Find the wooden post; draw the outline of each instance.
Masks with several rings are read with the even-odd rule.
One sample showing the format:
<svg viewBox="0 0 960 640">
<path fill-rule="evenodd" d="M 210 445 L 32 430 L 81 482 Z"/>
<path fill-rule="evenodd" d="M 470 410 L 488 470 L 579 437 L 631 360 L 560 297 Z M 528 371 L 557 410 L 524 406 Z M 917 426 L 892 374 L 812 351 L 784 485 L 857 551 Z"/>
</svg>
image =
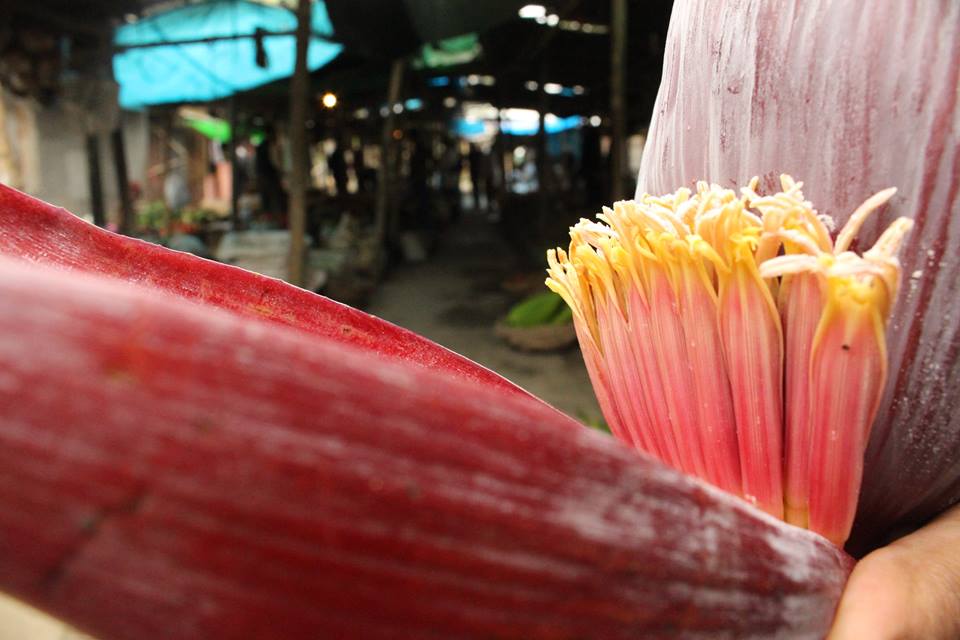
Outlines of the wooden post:
<svg viewBox="0 0 960 640">
<path fill-rule="evenodd" d="M 98 136 L 94 133 L 88 133 L 86 137 L 86 145 L 88 172 L 89 188 L 91 203 L 91 208 L 94 224 L 101 227 L 105 226 L 105 213 L 102 187 L 100 157 Z"/>
<path fill-rule="evenodd" d="M 171 155 L 170 154 L 171 142 L 173 138 L 173 116 L 171 111 L 167 110 L 162 115 L 163 121 L 160 133 L 161 167 L 160 193 L 162 198 L 166 201 L 166 183 L 172 167 Z M 165 201 L 165 205 L 163 209 L 163 217 L 160 232 L 163 237 L 169 237 L 172 232 L 172 213 L 170 207 L 170 203 Z"/>
<path fill-rule="evenodd" d="M 625 139 L 626 121 L 625 88 L 625 57 L 627 38 L 627 0 L 611 0 L 611 86 L 610 103 L 611 127 L 611 202 L 624 198 L 623 188 L 626 159 Z"/>
<path fill-rule="evenodd" d="M 548 140 L 545 117 L 549 108 L 549 97 L 543 87 L 548 81 L 548 69 L 546 56 L 544 53 L 541 59 L 538 88 L 539 92 L 538 109 L 539 114 L 537 139 L 536 137 L 538 190 L 537 195 L 538 211 L 536 229 L 538 234 L 543 228 L 549 215 L 550 189 L 552 183 L 548 158 Z"/>
<path fill-rule="evenodd" d="M 389 197 L 392 184 L 392 174 L 394 162 L 394 155 L 391 151 L 395 148 L 392 133 L 397 119 L 392 107 L 399 102 L 404 69 L 404 59 L 399 59 L 392 62 L 387 94 L 387 104 L 388 112 L 384 119 L 381 137 L 381 156 L 380 169 L 378 177 L 375 204 L 375 223 L 374 230 L 378 251 L 383 248 L 388 229 Z"/>
<path fill-rule="evenodd" d="M 125 154 L 125 146 L 122 125 L 118 125 L 111 133 L 112 152 L 117 183 L 117 189 L 121 207 L 121 217 L 119 223 L 119 232 L 128 235 L 133 232 L 134 220 L 133 207 L 129 185 L 128 172 Z"/>
<path fill-rule="evenodd" d="M 499 180 L 496 185 L 496 189 L 498 209 L 498 213 L 502 215 L 504 207 L 506 203 L 507 185 L 507 173 L 505 159 L 506 147 L 505 140 L 502 129 L 502 118 L 501 114 L 505 102 L 502 91 L 498 91 L 497 98 L 497 131 L 491 153 L 494 155 L 494 160 L 491 164 L 499 173 Z M 497 176 L 491 175 L 489 179 L 493 179 Z"/>
<path fill-rule="evenodd" d="M 297 8 L 296 51 L 295 70 L 291 81 L 290 102 L 290 141 L 292 164 L 291 171 L 288 218 L 291 241 L 288 268 L 288 280 L 296 286 L 305 286 L 305 248 L 304 237 L 306 229 L 306 197 L 309 168 L 306 125 L 309 94 L 309 76 L 307 66 L 307 56 L 310 39 L 311 9 L 311 0 L 298 0 Z"/>
<path fill-rule="evenodd" d="M 14 155 L 8 136 L 6 104 L 4 97 L 3 89 L 0 87 L 0 175 L 11 187 L 19 189 L 23 189 L 21 173 L 18 159 Z"/>
<path fill-rule="evenodd" d="M 231 171 L 230 198 L 230 218 L 231 228 L 235 230 L 239 228 L 239 212 L 238 210 L 240 173 L 237 158 L 238 156 L 237 151 L 238 137 L 237 133 L 238 125 L 238 120 L 235 95 L 231 95 L 229 99 L 229 122 L 231 139 L 228 148 Z"/>
</svg>

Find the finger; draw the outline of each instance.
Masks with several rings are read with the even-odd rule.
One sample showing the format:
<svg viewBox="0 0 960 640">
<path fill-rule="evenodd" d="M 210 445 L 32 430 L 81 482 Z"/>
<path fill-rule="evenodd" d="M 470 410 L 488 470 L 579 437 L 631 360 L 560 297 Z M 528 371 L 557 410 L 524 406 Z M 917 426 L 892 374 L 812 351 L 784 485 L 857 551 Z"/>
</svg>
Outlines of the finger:
<svg viewBox="0 0 960 640">
<path fill-rule="evenodd" d="M 853 571 L 840 604 L 834 626 L 827 640 L 858 640 L 864 638 L 883 640 L 953 640 L 960 637 L 960 506 L 956 506 L 929 525 L 864 558 Z"/>
</svg>

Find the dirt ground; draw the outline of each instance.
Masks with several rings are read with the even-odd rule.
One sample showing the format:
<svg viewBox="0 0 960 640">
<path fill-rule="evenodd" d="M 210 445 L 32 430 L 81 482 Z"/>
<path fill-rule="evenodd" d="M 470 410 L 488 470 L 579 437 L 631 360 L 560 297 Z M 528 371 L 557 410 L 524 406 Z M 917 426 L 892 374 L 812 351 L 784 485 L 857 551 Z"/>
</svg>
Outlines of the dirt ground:
<svg viewBox="0 0 960 640">
<path fill-rule="evenodd" d="M 446 231 L 441 240 L 437 253 L 424 263 L 402 265 L 393 269 L 374 294 L 366 311 L 425 336 L 495 371 L 571 416 L 581 420 L 595 420 L 601 415 L 577 346 L 556 353 L 525 353 L 514 350 L 493 332 L 496 319 L 505 314 L 516 298 L 503 290 L 500 284 L 510 272 L 511 263 L 507 249 L 498 241 L 494 226 L 475 216 Z"/>
</svg>

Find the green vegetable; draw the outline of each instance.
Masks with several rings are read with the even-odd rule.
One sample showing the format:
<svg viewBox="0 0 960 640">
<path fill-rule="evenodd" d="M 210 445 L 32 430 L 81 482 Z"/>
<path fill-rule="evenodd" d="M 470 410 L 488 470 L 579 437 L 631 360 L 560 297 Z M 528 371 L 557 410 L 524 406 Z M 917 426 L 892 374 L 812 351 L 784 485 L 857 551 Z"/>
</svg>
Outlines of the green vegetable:
<svg viewBox="0 0 960 640">
<path fill-rule="evenodd" d="M 529 327 L 552 324 L 554 319 L 564 309 L 569 310 L 560 296 L 552 292 L 545 292 L 532 295 L 511 308 L 506 317 L 505 321 L 508 326 L 515 327 Z"/>
<path fill-rule="evenodd" d="M 570 323 L 573 321 L 572 309 L 564 303 L 551 320 L 549 324 L 560 325 Z"/>
</svg>

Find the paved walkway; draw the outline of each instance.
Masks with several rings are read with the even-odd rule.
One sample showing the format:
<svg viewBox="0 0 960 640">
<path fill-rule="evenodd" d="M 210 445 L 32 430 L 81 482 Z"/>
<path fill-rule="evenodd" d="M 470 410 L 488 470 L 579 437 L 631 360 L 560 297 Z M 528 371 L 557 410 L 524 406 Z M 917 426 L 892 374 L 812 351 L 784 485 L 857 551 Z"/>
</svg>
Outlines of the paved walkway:
<svg viewBox="0 0 960 640">
<path fill-rule="evenodd" d="M 498 240 L 493 226 L 476 216 L 466 216 L 462 222 L 445 233 L 439 252 L 424 264 L 396 266 L 378 288 L 366 311 L 421 334 L 495 371 L 577 419 L 597 419 L 600 415 L 579 351 L 576 347 L 560 353 L 533 354 L 514 351 L 493 333 L 495 320 L 505 314 L 513 299 L 499 288 L 500 282 L 509 272 L 509 256 L 506 249 Z"/>
</svg>

